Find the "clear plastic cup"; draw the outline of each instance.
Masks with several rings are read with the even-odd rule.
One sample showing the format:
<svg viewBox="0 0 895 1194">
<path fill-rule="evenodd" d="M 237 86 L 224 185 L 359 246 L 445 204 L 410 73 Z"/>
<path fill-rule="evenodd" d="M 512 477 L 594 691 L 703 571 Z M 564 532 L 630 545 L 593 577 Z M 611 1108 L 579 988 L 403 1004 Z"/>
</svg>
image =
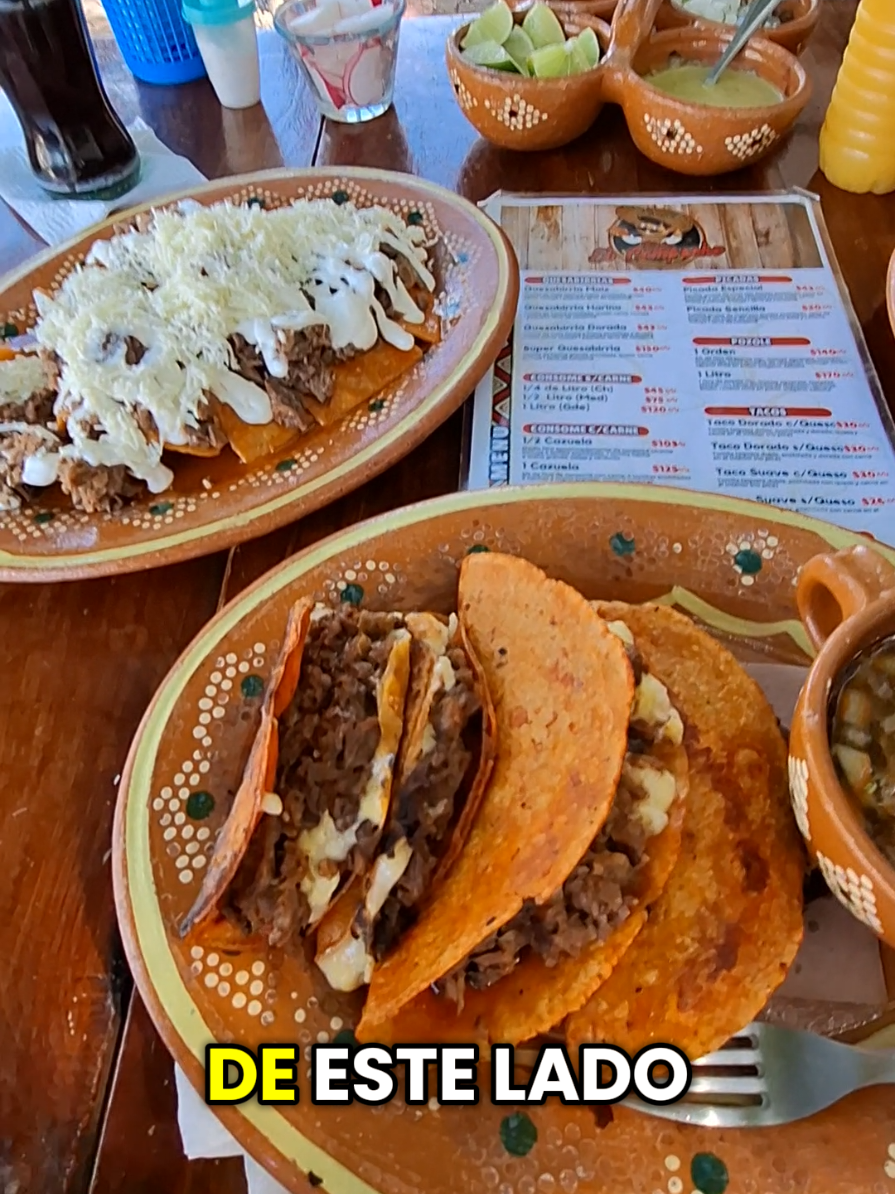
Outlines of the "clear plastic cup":
<svg viewBox="0 0 895 1194">
<path fill-rule="evenodd" d="M 323 116 L 344 123 L 361 123 L 382 115 L 392 104 L 400 24 L 407 0 L 386 0 L 372 6 L 362 0 L 288 0 L 274 14 L 274 24 L 300 65 Z"/>
</svg>

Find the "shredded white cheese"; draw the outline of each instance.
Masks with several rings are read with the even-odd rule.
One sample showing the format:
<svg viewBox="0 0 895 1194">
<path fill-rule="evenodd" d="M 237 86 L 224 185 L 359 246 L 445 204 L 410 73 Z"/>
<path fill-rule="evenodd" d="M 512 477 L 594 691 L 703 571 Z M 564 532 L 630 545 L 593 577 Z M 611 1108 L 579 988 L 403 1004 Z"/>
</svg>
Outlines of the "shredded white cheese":
<svg viewBox="0 0 895 1194">
<path fill-rule="evenodd" d="M 15 403 L 23 403 L 34 394 L 48 388 L 51 382 L 49 369 L 43 360 L 31 354 L 20 354 L 9 360 L 0 361 L 0 404 Z"/>
</svg>

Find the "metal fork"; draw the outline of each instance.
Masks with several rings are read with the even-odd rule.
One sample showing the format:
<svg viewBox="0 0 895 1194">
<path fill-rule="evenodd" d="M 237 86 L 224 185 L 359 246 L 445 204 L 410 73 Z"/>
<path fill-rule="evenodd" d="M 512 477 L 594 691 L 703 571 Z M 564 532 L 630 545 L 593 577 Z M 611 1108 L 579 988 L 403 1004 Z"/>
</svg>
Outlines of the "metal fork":
<svg viewBox="0 0 895 1194">
<path fill-rule="evenodd" d="M 769 1127 L 804 1119 L 834 1104 L 853 1091 L 869 1086 L 895 1083 L 895 1050 L 875 1052 L 833 1041 L 815 1034 L 755 1021 L 719 1050 L 693 1062 L 693 1079 L 687 1095 L 678 1102 L 664 1106 L 647 1103 L 632 1095 L 624 1103 L 653 1116 L 700 1126 L 726 1128 Z"/>
</svg>

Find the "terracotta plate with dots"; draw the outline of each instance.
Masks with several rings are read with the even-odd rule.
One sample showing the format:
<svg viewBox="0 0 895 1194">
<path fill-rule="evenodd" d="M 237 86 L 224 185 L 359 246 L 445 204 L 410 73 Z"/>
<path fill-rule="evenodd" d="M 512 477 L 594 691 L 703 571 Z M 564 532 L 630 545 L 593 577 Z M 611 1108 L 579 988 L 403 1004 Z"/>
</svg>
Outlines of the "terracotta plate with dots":
<svg viewBox="0 0 895 1194">
<path fill-rule="evenodd" d="M 758 1190 L 786 1194 L 849 1194 L 886 1190 L 895 1176 L 895 1129 L 886 1089 L 861 1091 L 820 1116 L 782 1129 L 716 1133 L 652 1120 L 622 1106 L 595 1112 L 549 1101 L 542 1107 L 493 1107 L 487 1065 L 480 1066 L 478 1107 L 406 1106 L 400 1095 L 386 1106 L 313 1107 L 306 1069 L 312 1043 L 350 1040 L 364 994 L 334 995 L 311 962 L 251 945 L 229 932 L 182 942 L 176 928 L 192 902 L 245 759 L 262 695 L 292 603 L 301 596 L 380 609 L 451 611 L 455 597 L 458 562 L 470 551 L 498 550 L 524 556 L 592 598 L 664 602 L 688 613 L 746 660 L 806 665 L 812 652 L 796 610 L 794 581 L 799 567 L 816 554 L 866 540 L 827 524 L 749 502 L 645 486 L 580 484 L 450 495 L 342 531 L 278 566 L 217 615 L 189 646 L 159 690 L 137 733 L 123 774 L 115 820 L 113 869 L 117 909 L 126 951 L 141 994 L 171 1054 L 201 1092 L 206 1042 L 295 1043 L 301 1046 L 300 1103 L 290 1108 L 259 1105 L 255 1099 L 216 1111 L 235 1138 L 290 1191 L 307 1192 L 310 1183 L 336 1194 L 612 1194 L 636 1190 L 666 1194 L 738 1194 Z"/>
<path fill-rule="evenodd" d="M 354 489 L 407 454 L 462 404 L 497 356 L 513 323 L 518 291 L 518 270 L 512 249 L 500 229 L 476 207 L 447 190 L 406 175 L 370 169 L 341 168 L 269 171 L 216 182 L 115 216 L 64 246 L 39 255 L 0 281 L 0 346 L 27 333 L 37 316 L 32 300 L 35 287 L 52 292 L 85 257 L 92 244 L 144 211 L 189 197 L 207 205 L 224 199 L 278 208 L 298 198 L 322 198 L 388 207 L 429 233 L 431 266 L 437 285 L 433 309 L 440 319 L 440 338 L 398 379 L 333 422 L 312 431 L 253 464 L 243 464 L 228 447 L 216 458 L 177 455 L 172 465 L 176 476 L 171 490 L 141 499 L 114 513 L 89 514 L 76 511 L 55 487 L 20 510 L 0 511 L 0 581 L 53 581 L 142 570 L 217 551 L 295 520 Z"/>
</svg>

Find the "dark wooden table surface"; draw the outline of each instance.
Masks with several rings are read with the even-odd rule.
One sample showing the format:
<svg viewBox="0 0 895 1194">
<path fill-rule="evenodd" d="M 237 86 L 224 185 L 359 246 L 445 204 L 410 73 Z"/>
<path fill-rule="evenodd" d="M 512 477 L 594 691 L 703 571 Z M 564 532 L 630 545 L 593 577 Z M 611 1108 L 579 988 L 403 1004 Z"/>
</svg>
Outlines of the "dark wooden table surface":
<svg viewBox="0 0 895 1194">
<path fill-rule="evenodd" d="M 108 863 L 115 785 L 132 735 L 153 691 L 179 653 L 219 605 L 288 554 L 358 519 L 457 487 L 461 421 L 457 415 L 399 466 L 326 510 L 234 552 L 135 576 L 65 585 L 1 586 L 0 797 L 0 1194 L 180 1194 L 234 1194 L 245 1189 L 240 1161 L 186 1162 L 177 1132 L 171 1064 L 130 985 L 115 925 Z M 497 190 L 607 193 L 691 191 L 694 184 L 650 164 L 632 147 L 618 111 L 606 110 L 590 133 L 568 149 L 528 157 L 496 150 L 477 139 L 454 103 L 443 65 L 443 41 L 457 18 L 426 17 L 404 21 L 394 110 L 370 125 L 322 127 L 289 58 L 273 34 L 261 35 L 263 107 L 240 113 L 221 110 L 206 81 L 174 89 L 136 84 L 108 41 L 97 48 L 110 95 L 126 119 L 141 115 L 171 148 L 190 157 L 209 178 L 284 164 L 372 165 L 416 173 L 478 200 Z M 804 59 L 816 85 L 812 102 L 788 142 L 762 166 L 708 184 L 719 192 L 802 187 L 818 192 L 845 277 L 890 402 L 895 401 L 895 347 L 885 314 L 885 269 L 895 242 L 895 200 L 838 193 L 817 172 L 817 136 L 856 7 L 856 0 L 826 0 L 822 21 Z M 41 242 L 0 205 L 0 272 L 36 250 Z"/>
</svg>

